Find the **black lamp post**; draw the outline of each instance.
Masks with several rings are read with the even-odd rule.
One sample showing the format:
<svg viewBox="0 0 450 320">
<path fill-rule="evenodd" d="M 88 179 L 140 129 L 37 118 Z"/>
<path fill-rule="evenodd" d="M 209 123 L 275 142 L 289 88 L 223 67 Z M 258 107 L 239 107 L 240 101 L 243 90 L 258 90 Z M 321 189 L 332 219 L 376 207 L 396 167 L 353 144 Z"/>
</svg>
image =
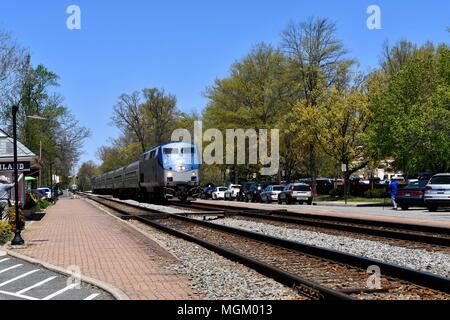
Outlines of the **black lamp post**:
<svg viewBox="0 0 450 320">
<path fill-rule="evenodd" d="M 12 108 L 13 124 L 13 133 L 14 155 L 14 165 L 15 199 L 15 213 L 16 221 L 15 219 L 16 225 L 15 234 L 14 238 L 11 243 L 13 245 L 23 245 L 24 241 L 21 236 L 21 227 L 22 229 L 19 213 L 19 196 L 18 173 L 18 167 L 17 144 L 17 118 L 18 106 L 14 105 Z"/>
</svg>

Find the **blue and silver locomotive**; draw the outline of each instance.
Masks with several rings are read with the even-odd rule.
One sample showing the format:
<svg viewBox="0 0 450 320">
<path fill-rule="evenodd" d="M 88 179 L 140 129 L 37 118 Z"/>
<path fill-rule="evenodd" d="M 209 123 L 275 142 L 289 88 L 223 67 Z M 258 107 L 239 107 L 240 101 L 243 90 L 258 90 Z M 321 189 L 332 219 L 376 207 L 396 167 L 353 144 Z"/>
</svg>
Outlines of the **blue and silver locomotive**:
<svg viewBox="0 0 450 320">
<path fill-rule="evenodd" d="M 111 172 L 106 173 L 93 179 L 93 192 L 97 194 L 110 195 L 122 199 L 137 199 L 155 202 L 159 202 L 169 199 L 178 199 L 181 201 L 188 201 L 197 197 L 201 190 L 199 186 L 199 170 L 200 168 L 198 150 L 197 146 L 193 144 L 180 142 L 175 142 L 158 146 L 145 153 L 141 156 L 140 160 L 129 165 Z"/>
</svg>

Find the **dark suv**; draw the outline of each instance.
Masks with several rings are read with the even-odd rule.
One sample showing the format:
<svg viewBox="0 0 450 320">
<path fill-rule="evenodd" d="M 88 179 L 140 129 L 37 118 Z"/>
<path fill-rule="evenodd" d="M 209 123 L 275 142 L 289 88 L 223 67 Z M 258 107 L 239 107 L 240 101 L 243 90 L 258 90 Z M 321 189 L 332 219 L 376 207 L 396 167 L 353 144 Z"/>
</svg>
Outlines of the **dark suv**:
<svg viewBox="0 0 450 320">
<path fill-rule="evenodd" d="M 238 201 L 251 202 L 261 202 L 261 193 L 265 190 L 268 185 L 269 184 L 260 184 L 253 182 L 249 183 L 245 183 L 239 194 Z"/>
<path fill-rule="evenodd" d="M 242 185 L 242 187 L 237 195 L 237 201 L 243 202 L 247 202 L 247 192 L 248 194 L 253 187 L 254 189 L 254 186 L 257 186 L 257 183 L 253 182 L 247 182 Z"/>
</svg>

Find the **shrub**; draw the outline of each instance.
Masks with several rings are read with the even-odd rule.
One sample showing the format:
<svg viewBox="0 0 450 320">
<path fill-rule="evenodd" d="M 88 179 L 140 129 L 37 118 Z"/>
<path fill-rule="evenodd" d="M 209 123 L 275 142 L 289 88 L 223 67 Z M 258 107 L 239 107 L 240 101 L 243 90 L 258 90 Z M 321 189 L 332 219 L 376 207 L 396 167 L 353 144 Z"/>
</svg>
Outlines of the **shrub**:
<svg viewBox="0 0 450 320">
<path fill-rule="evenodd" d="M 35 194 L 31 193 L 26 193 L 25 209 L 31 209 L 35 207 L 39 201 L 39 199 Z"/>
<path fill-rule="evenodd" d="M 344 195 L 343 187 L 338 187 L 338 188 L 330 190 L 329 195 L 332 197 L 343 197 Z"/>
<path fill-rule="evenodd" d="M 371 199 L 376 198 L 383 198 L 387 196 L 388 196 L 386 189 L 372 189 L 374 190 L 369 190 L 365 192 L 364 196 L 367 198 Z"/>
<path fill-rule="evenodd" d="M 14 228 L 15 228 L 16 221 L 15 206 L 10 206 L 8 209 L 8 220 L 10 225 Z M 20 226 L 22 230 L 25 226 L 25 217 L 22 208 L 19 207 L 19 216 Z"/>
<path fill-rule="evenodd" d="M 8 223 L 2 220 L 0 220 L 0 244 L 4 244 L 12 240 L 13 236 L 14 228 Z"/>
<path fill-rule="evenodd" d="M 48 208 L 51 204 L 49 201 L 45 200 L 40 200 L 37 204 L 37 211 L 40 212 Z"/>
</svg>

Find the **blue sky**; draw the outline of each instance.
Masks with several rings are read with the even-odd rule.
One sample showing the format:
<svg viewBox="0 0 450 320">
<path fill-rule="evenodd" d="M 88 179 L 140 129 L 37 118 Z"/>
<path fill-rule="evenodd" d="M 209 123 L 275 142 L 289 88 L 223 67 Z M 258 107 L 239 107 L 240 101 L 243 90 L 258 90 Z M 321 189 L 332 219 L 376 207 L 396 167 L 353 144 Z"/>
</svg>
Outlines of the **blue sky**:
<svg viewBox="0 0 450 320">
<path fill-rule="evenodd" d="M 450 24 L 450 0 L 409 1 L 353 0 L 342 1 L 324 0 L 281 0 L 275 1 L 253 0 L 206 0 L 113 0 L 43 0 L 37 1 L 13 0 L 0 0 L 0 29 L 12 32 L 15 39 L 31 51 L 34 64 L 41 63 L 61 77 L 59 91 L 65 98 L 66 105 L 70 107 L 82 124 L 92 130 L 92 136 L 86 143 L 82 160 L 96 160 L 95 155 L 99 146 L 109 143 L 107 139 L 118 136 L 118 131 L 110 125 L 111 109 L 120 93 L 127 93 L 147 87 L 161 87 L 177 96 L 179 109 L 201 112 L 207 101 L 202 95 L 206 87 L 211 85 L 215 78 L 226 76 L 231 64 L 245 56 L 254 44 L 262 41 L 278 45 L 280 40 L 280 33 L 289 21 L 300 21 L 312 16 L 328 17 L 337 22 L 339 34 L 349 52 L 349 56 L 357 58 L 363 70 L 377 66 L 383 41 L 387 38 L 392 42 L 405 38 L 421 44 L 428 40 L 436 42 L 448 42 L 450 36 L 445 30 Z M 366 28 L 367 7 L 372 4 L 380 6 L 382 13 L 382 29 L 370 31 Z M 79 5 L 82 13 L 82 30 L 71 30 L 66 29 L 67 7 L 72 4 Z"/>
</svg>

